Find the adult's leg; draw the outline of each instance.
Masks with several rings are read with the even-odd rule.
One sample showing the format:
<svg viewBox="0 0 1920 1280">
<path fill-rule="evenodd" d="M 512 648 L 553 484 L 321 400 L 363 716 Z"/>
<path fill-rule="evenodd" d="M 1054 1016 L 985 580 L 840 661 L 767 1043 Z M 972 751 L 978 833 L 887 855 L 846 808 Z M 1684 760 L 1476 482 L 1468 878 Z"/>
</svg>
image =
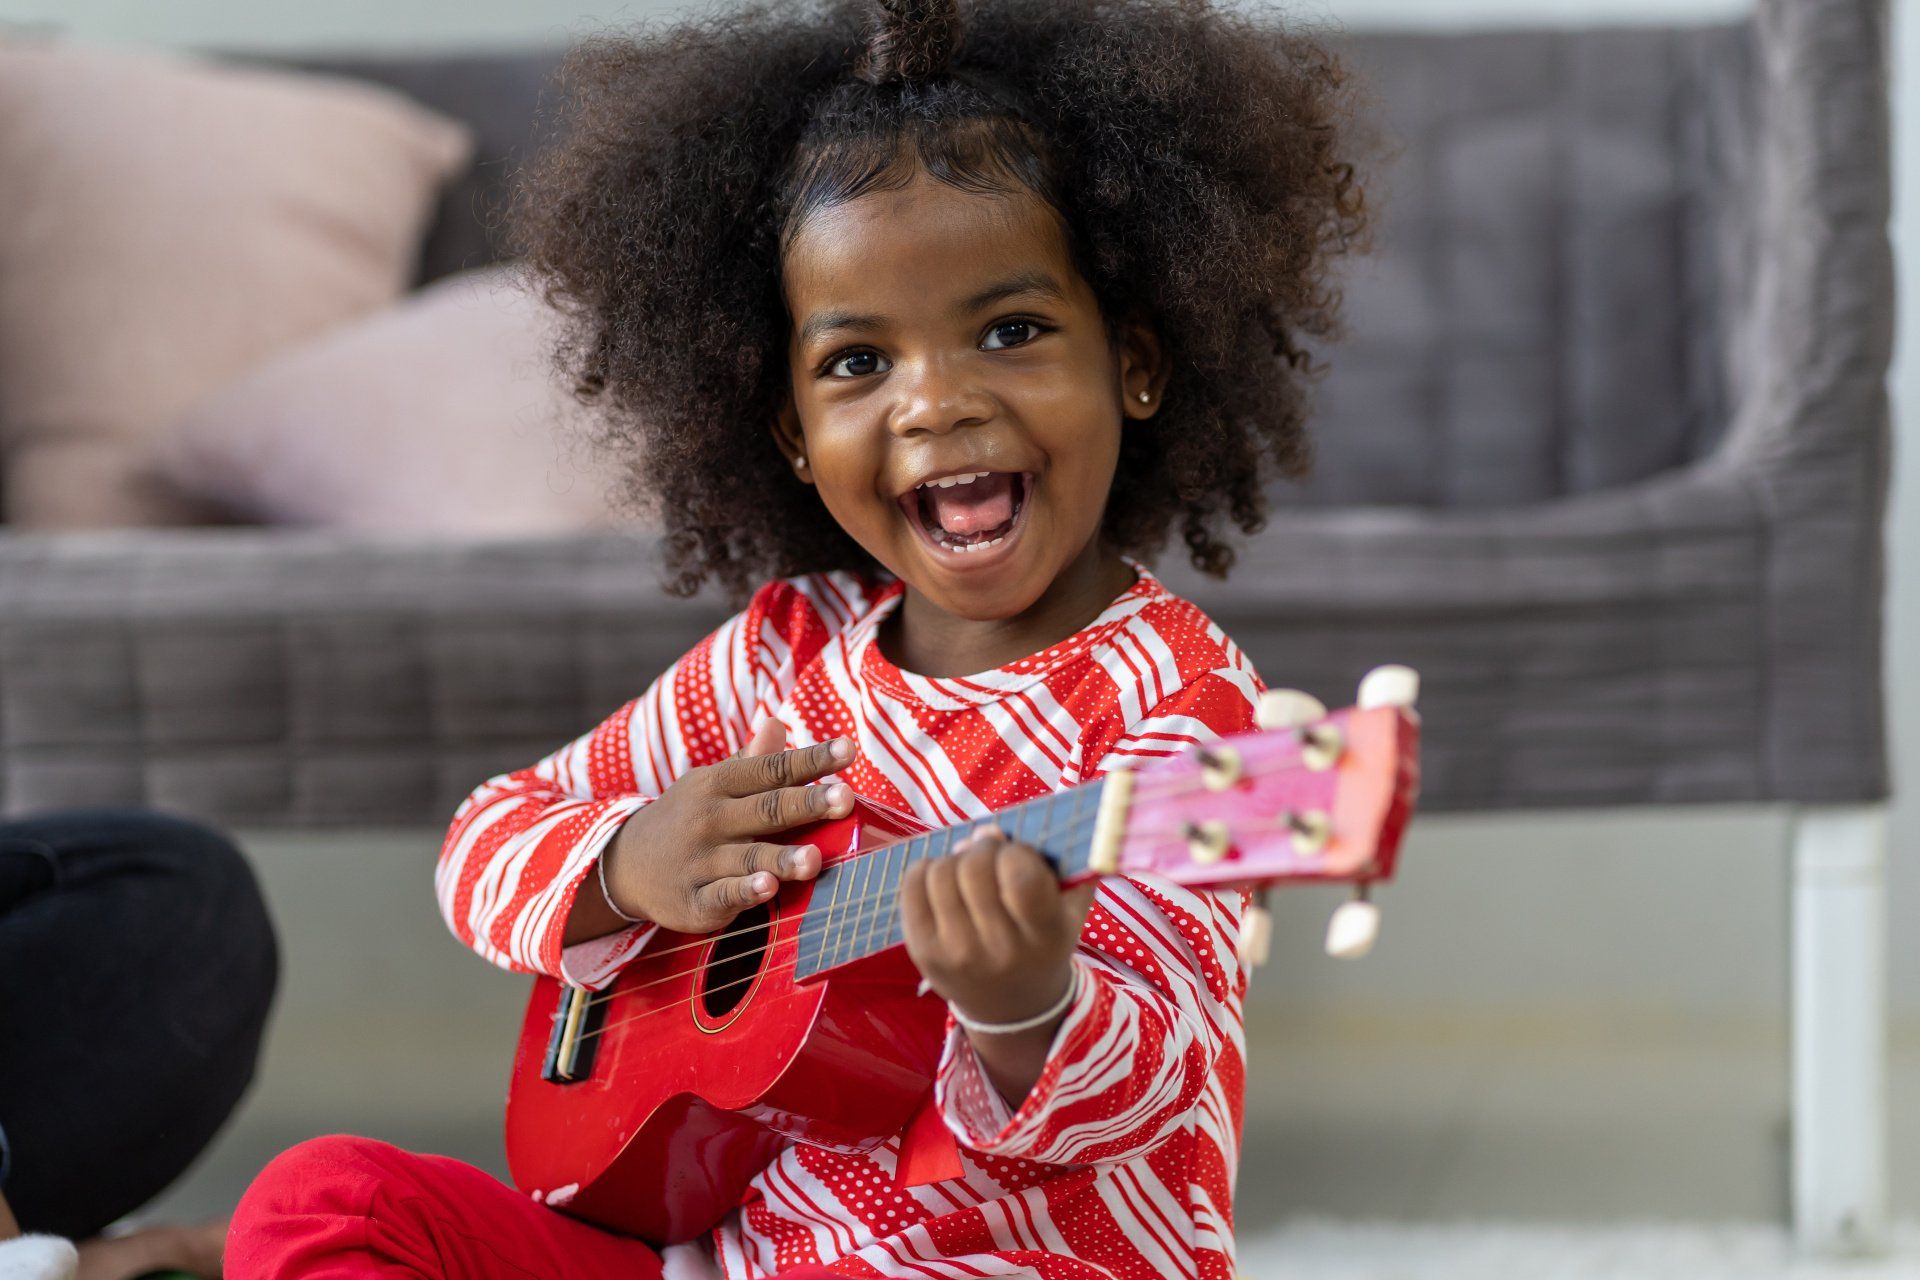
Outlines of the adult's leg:
<svg viewBox="0 0 1920 1280">
<path fill-rule="evenodd" d="M 662 1269 L 657 1255 L 643 1243 L 607 1232 L 542 1206 L 480 1170 L 450 1158 L 413 1153 L 370 1139 L 334 1135 L 304 1142 L 272 1160 L 244 1194 L 231 1222 L 224 1273 L 228 1280 L 343 1280 L 445 1277 L 476 1280 L 658 1280 Z"/>
<path fill-rule="evenodd" d="M 4 1191 L 23 1229 L 84 1239 L 157 1194 L 203 1149 L 232 1110 L 251 1078 L 277 975 L 277 951 L 266 909 L 250 870 L 238 851 L 218 834 L 185 820 L 142 811 L 87 809 L 0 822 L 0 1043 L 0 1125 L 7 1157 Z"/>
</svg>

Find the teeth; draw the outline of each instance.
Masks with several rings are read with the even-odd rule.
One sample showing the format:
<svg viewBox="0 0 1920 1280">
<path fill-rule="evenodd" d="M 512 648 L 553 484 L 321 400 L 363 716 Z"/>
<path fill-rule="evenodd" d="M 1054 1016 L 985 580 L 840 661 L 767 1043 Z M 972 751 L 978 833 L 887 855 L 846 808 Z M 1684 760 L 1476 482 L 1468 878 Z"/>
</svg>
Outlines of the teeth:
<svg viewBox="0 0 1920 1280">
<path fill-rule="evenodd" d="M 942 488 L 950 488 L 958 485 L 969 484 L 992 473 L 984 472 L 972 473 L 946 477 L 927 482 L 919 487 L 924 488 L 935 487 Z"/>
<path fill-rule="evenodd" d="M 950 550 L 965 553 L 977 552 L 997 545 L 1005 540 L 1005 534 L 985 542 L 969 544 L 947 544 Z"/>
</svg>

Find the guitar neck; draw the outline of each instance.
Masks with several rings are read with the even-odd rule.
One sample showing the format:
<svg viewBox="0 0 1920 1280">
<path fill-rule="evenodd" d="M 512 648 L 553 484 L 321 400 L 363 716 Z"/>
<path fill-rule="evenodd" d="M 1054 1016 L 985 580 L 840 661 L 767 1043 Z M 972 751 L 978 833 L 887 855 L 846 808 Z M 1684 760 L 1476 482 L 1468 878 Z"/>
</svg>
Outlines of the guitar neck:
<svg viewBox="0 0 1920 1280">
<path fill-rule="evenodd" d="M 1086 872 L 1105 778 L 1072 789 L 1036 798 L 985 817 L 882 845 L 834 863 L 820 874 L 799 927 L 796 980 L 805 980 L 904 943 L 897 903 L 907 870 L 917 861 L 945 856 L 979 826 L 996 825 L 1012 840 L 1028 844 L 1041 853 L 1063 881 Z"/>
</svg>

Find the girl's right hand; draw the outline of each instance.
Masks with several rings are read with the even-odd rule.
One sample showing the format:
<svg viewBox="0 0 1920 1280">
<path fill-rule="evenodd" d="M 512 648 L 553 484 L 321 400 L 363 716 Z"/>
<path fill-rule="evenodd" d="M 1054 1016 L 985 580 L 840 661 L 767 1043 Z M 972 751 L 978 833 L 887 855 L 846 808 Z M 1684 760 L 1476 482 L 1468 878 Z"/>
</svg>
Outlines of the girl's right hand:
<svg viewBox="0 0 1920 1280">
<path fill-rule="evenodd" d="M 821 870 L 822 852 L 814 845 L 787 845 L 766 839 L 791 828 L 852 813 L 853 793 L 846 784 L 808 785 L 852 762 L 853 743 L 843 737 L 802 749 L 784 750 L 785 730 L 778 720 L 768 720 L 742 755 L 692 770 L 670 785 L 663 795 L 627 820 L 606 852 L 606 882 L 616 908 L 677 932 L 701 934 L 721 929 L 741 911 L 771 899 L 781 882 L 811 879 Z"/>
</svg>

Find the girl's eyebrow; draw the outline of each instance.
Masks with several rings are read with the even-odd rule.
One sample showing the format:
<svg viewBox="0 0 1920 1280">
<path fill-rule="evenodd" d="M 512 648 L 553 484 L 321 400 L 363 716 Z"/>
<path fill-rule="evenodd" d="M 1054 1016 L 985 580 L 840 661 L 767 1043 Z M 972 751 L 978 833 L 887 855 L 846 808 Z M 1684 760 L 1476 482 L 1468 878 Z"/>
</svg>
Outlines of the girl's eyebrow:
<svg viewBox="0 0 1920 1280">
<path fill-rule="evenodd" d="M 1064 289 L 1050 273 L 1041 269 L 1026 269 L 989 285 L 955 306 L 954 315 L 965 315 L 1018 295 L 1031 295 L 1047 298 L 1064 305 L 1068 302 Z M 838 310 L 816 312 L 801 326 L 798 336 L 799 343 L 804 346 L 831 334 L 846 331 L 865 332 L 885 328 L 887 321 L 885 317 Z"/>
<path fill-rule="evenodd" d="M 961 303 L 955 311 L 959 314 L 969 313 L 1018 295 L 1031 294 L 1048 298 L 1063 305 L 1068 302 L 1065 291 L 1050 273 L 1040 269 L 1026 269 L 988 286 Z"/>
</svg>

